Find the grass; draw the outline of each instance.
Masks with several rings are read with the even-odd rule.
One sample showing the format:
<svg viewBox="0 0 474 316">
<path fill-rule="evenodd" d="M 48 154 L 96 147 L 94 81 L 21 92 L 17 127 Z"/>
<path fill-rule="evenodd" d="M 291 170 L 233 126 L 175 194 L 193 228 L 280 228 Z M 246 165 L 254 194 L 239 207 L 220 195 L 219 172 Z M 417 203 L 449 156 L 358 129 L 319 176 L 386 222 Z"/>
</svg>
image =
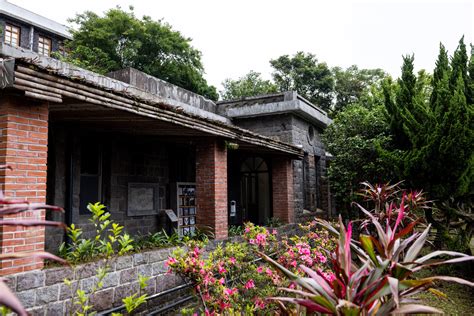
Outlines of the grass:
<svg viewBox="0 0 474 316">
<path fill-rule="evenodd" d="M 472 315 L 474 312 L 474 290 L 468 286 L 450 282 L 446 282 L 437 282 L 438 285 L 437 289 L 447 295 L 447 298 L 442 298 L 430 292 L 424 292 L 418 296 L 422 304 L 428 305 L 440 309 L 447 315 Z M 426 277 L 430 275 L 450 275 L 472 280 L 474 277 L 473 272 L 466 268 L 461 271 L 453 271 L 453 269 L 439 269 L 431 271 L 426 271 L 422 274 L 418 275 L 419 277 L 423 276 Z"/>
</svg>

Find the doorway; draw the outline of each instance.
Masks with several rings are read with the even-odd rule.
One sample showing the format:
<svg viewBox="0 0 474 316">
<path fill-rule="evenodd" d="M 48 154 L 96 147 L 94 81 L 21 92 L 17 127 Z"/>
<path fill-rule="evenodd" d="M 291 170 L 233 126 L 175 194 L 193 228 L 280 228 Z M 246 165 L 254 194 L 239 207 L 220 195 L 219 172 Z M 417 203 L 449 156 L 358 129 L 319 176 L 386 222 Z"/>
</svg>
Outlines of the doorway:
<svg viewBox="0 0 474 316">
<path fill-rule="evenodd" d="M 240 169 L 241 202 L 242 210 L 242 218 L 244 222 L 249 221 L 255 224 L 264 225 L 271 216 L 271 207 L 270 203 L 271 199 L 270 175 L 268 165 L 265 160 L 259 157 L 248 157 L 242 163 Z"/>
</svg>

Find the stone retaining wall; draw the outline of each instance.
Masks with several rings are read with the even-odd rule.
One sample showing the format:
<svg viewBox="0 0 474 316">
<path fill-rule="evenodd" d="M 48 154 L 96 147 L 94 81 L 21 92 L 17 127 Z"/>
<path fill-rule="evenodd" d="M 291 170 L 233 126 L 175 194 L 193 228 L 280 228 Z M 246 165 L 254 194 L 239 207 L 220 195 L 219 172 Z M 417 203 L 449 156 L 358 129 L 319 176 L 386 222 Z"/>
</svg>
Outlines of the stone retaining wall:
<svg viewBox="0 0 474 316">
<path fill-rule="evenodd" d="M 65 315 L 69 314 L 70 305 L 72 294 L 77 289 L 81 289 L 88 293 L 96 282 L 96 269 L 105 263 L 101 261 L 97 261 L 72 268 L 58 267 L 22 273 L 6 277 L 9 287 L 14 290 L 21 301 L 32 315 Z M 167 273 L 165 262 L 170 254 L 175 248 L 167 248 L 114 258 L 110 262 L 111 269 L 103 281 L 103 287 L 91 297 L 90 305 L 93 305 L 95 310 L 99 311 L 122 305 L 123 298 L 137 292 L 139 288 L 137 279 L 139 274 L 150 277 L 146 291 L 150 296 L 183 283 L 180 277 Z M 73 281 L 72 289 L 62 281 L 66 278 Z"/>
<path fill-rule="evenodd" d="M 27 272 L 6 276 L 8 286 L 15 291 L 20 300 L 32 315 L 50 316 L 69 315 L 72 293 L 77 289 L 81 289 L 88 293 L 96 282 L 96 271 L 99 266 L 103 266 L 104 261 L 97 261 L 76 266 L 75 268 L 57 267 Z M 146 291 L 150 296 L 183 284 L 183 280 L 178 276 L 167 273 L 166 261 L 175 248 L 168 248 L 148 251 L 114 258 L 110 260 L 111 269 L 103 281 L 103 287 L 90 297 L 90 305 L 94 306 L 94 310 L 101 311 L 122 305 L 122 299 L 138 291 L 139 287 L 137 279 L 139 274 L 150 277 Z M 295 235 L 299 233 L 298 226 L 293 224 L 277 228 L 279 235 Z M 213 249 L 221 241 L 211 241 L 206 248 L 207 252 Z M 225 242 L 242 242 L 241 236 L 230 238 Z M 66 278 L 73 281 L 73 290 L 62 281 Z M 175 294 L 167 302 L 179 299 L 179 294 Z"/>
</svg>

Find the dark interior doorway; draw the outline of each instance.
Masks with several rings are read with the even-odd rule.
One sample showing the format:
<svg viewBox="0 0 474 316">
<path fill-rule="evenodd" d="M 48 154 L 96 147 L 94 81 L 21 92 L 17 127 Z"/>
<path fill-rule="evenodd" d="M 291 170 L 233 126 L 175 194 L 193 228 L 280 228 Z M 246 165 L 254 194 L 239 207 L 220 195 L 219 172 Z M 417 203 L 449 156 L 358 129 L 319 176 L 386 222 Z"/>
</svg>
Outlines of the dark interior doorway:
<svg viewBox="0 0 474 316">
<path fill-rule="evenodd" d="M 262 225 L 266 223 L 271 216 L 271 207 L 270 203 L 271 199 L 270 175 L 268 165 L 265 160 L 259 157 L 249 157 L 242 162 L 240 169 L 241 204 L 242 210 L 242 216 L 243 222 L 249 221 L 253 223 Z"/>
</svg>

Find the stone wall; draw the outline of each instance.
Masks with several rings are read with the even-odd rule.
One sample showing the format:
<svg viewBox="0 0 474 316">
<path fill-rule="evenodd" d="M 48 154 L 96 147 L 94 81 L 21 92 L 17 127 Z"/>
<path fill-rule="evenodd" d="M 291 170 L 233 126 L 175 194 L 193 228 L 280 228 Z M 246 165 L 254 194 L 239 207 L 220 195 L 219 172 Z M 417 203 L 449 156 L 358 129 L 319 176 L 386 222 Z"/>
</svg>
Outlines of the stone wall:
<svg viewBox="0 0 474 316">
<path fill-rule="evenodd" d="M 248 118 L 234 119 L 234 123 L 243 128 L 248 129 L 263 135 L 270 137 L 295 145 L 301 145 L 305 153 L 305 157 L 301 160 L 293 160 L 293 175 L 295 220 L 298 222 L 304 222 L 311 219 L 316 215 L 320 216 L 322 214 L 317 212 L 320 208 L 328 213 L 328 195 L 327 183 L 322 180 L 326 174 L 326 156 L 324 146 L 321 141 L 321 136 L 322 130 L 317 126 L 304 119 L 292 114 L 279 114 Z"/>
<path fill-rule="evenodd" d="M 20 28 L 20 47 L 28 49 L 32 49 L 30 46 L 30 34 L 31 26 L 28 25 L 15 19 L 1 15 L 0 16 L 0 24 L 1 42 L 4 42 L 5 31 L 4 33 L 6 23 L 7 23 Z"/>
<path fill-rule="evenodd" d="M 88 238 L 95 234 L 94 226 L 89 222 L 90 214 L 80 213 L 80 186 L 81 146 L 89 146 L 95 148 L 91 142 L 96 141 L 102 146 L 102 189 L 100 201 L 107 206 L 113 220 L 124 226 L 126 231 L 133 236 L 144 235 L 168 228 L 167 220 L 163 212 L 157 215 L 132 216 L 127 213 L 128 205 L 128 183 L 148 183 L 160 185 L 160 209 L 175 208 L 171 203 L 171 194 L 174 183 L 180 181 L 194 182 L 195 178 L 194 172 L 195 166 L 194 155 L 187 153 L 195 151 L 192 146 L 187 145 L 184 149 L 152 137 L 142 137 L 138 139 L 121 135 L 103 135 L 96 133 L 93 139 L 86 135 L 75 135 L 69 136 L 65 129 L 58 127 L 54 127 L 51 139 L 50 157 L 48 178 L 48 202 L 68 209 L 68 167 L 67 146 L 68 142 L 72 142 L 73 160 L 73 186 L 71 222 L 82 228 L 84 232 L 84 237 Z M 49 252 L 57 252 L 59 245 L 64 241 L 64 233 L 57 229 L 47 229 L 46 245 Z M 48 219 L 65 222 L 64 214 L 53 213 L 48 215 Z M 89 201 L 93 203 L 98 201 Z"/>
<path fill-rule="evenodd" d="M 74 269 L 66 267 L 57 267 L 15 274 L 5 277 L 8 285 L 16 294 L 20 300 L 33 316 L 69 315 L 71 300 L 72 295 L 71 288 L 64 284 L 64 279 L 74 280 L 72 289 L 81 289 L 89 293 L 95 282 L 96 269 L 104 264 L 100 261 L 78 265 Z M 152 250 L 114 258 L 110 262 L 111 270 L 103 281 L 103 287 L 90 298 L 95 311 L 103 311 L 115 307 L 123 305 L 122 299 L 138 291 L 138 284 L 137 279 L 139 274 L 150 277 L 146 291 L 150 295 L 160 293 L 185 283 L 180 277 L 167 273 L 166 261 L 175 248 Z M 293 236 L 301 233 L 297 225 L 291 224 L 277 228 L 278 236 L 288 235 Z M 166 304 L 179 299 L 183 292 L 174 292 L 166 299 Z M 152 299 L 146 308 L 150 309 L 154 306 L 163 306 L 164 301 L 156 301 Z M 205 251 L 214 250 L 219 241 L 211 241 Z M 242 242 L 242 237 L 234 237 L 225 241 Z"/>
<path fill-rule="evenodd" d="M 75 269 L 61 267 L 27 272 L 6 277 L 8 286 L 17 293 L 17 295 L 26 308 L 30 311 L 31 315 L 68 315 L 71 308 L 72 291 L 70 287 L 64 284 L 63 279 L 74 280 L 72 290 L 81 289 L 89 293 L 96 280 L 96 269 L 103 263 L 98 262 L 79 265 Z M 99 311 L 122 305 L 123 298 L 137 292 L 139 288 L 137 279 L 139 275 L 150 277 L 146 291 L 150 295 L 175 287 L 183 282 L 179 277 L 168 273 L 164 263 L 174 248 L 139 253 L 120 257 L 111 260 L 111 270 L 103 281 L 103 288 L 92 295 L 90 304 L 94 306 L 94 310 Z"/>
<path fill-rule="evenodd" d="M 33 42 L 31 42 L 31 35 L 32 27 L 29 25 L 12 18 L 0 15 L 0 41 L 4 43 L 4 34 L 5 24 L 8 23 L 15 26 L 20 27 L 20 47 L 32 50 L 35 52 L 38 52 L 38 47 L 39 35 L 44 36 L 50 39 L 52 45 L 51 50 L 54 52 L 59 50 L 59 47 L 62 42 L 62 40 L 58 38 L 58 36 L 50 32 L 44 31 L 37 28 L 33 28 Z"/>
</svg>

